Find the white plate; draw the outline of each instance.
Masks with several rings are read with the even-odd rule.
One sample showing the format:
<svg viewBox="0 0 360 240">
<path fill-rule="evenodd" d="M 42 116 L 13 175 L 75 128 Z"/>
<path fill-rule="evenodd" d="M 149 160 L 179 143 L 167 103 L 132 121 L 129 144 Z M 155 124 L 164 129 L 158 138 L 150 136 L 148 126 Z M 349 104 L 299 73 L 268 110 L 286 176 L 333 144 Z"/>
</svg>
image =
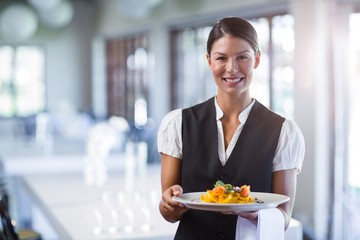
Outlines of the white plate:
<svg viewBox="0 0 360 240">
<path fill-rule="evenodd" d="M 193 209 L 209 211 L 224 212 L 230 211 L 232 212 L 256 211 L 261 209 L 277 207 L 280 204 L 286 202 L 290 199 L 289 197 L 284 195 L 271 193 L 251 192 L 251 197 L 261 200 L 253 203 L 228 203 L 224 204 L 216 203 L 209 203 L 203 202 L 199 199 L 201 194 L 206 194 L 206 192 L 194 192 L 192 193 L 185 193 L 178 197 L 174 196 L 173 200 L 177 201 L 183 204 L 187 207 Z"/>
</svg>

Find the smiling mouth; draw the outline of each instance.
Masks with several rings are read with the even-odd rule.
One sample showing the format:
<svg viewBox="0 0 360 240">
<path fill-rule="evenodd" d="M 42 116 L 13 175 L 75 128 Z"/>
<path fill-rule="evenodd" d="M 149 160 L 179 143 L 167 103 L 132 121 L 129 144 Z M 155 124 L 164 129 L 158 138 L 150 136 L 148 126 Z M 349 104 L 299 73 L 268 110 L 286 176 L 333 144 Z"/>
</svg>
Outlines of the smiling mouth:
<svg viewBox="0 0 360 240">
<path fill-rule="evenodd" d="M 242 77 L 238 78 L 223 78 L 223 80 L 229 83 L 236 83 L 241 81 L 245 79 L 245 77 Z"/>
</svg>

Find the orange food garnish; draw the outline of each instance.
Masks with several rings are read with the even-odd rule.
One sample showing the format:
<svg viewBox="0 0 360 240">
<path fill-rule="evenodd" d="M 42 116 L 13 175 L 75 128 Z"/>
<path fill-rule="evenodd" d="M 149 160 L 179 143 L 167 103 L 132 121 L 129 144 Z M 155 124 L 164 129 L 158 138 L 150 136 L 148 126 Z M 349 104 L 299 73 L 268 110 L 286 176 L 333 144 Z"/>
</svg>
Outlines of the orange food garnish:
<svg viewBox="0 0 360 240">
<path fill-rule="evenodd" d="M 247 197 L 250 193 L 250 186 L 248 185 L 244 185 L 239 189 L 241 189 L 240 194 L 241 197 Z"/>
<path fill-rule="evenodd" d="M 225 192 L 225 188 L 223 186 L 219 186 L 212 189 L 212 194 L 215 196 L 219 196 L 224 194 Z"/>
<path fill-rule="evenodd" d="M 205 194 L 200 195 L 200 200 L 204 202 L 215 203 L 252 203 L 256 200 L 250 196 L 250 187 L 249 185 L 245 185 L 241 186 L 241 188 L 233 186 L 230 184 L 224 184 L 221 180 L 217 181 L 212 190 L 208 190 Z"/>
</svg>

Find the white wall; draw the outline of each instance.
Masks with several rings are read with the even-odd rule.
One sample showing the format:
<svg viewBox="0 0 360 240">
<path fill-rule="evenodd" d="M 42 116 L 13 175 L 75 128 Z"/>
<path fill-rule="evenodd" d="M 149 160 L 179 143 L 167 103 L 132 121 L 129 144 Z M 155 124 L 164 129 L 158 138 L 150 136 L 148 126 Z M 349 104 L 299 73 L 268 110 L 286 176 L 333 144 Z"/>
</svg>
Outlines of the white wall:
<svg viewBox="0 0 360 240">
<path fill-rule="evenodd" d="M 48 106 L 50 110 L 57 108 L 58 103 L 64 98 L 74 103 L 78 110 L 90 109 L 91 105 L 91 45 L 92 41 L 95 11 L 95 6 L 82 1 L 74 1 L 75 10 L 75 14 L 71 24 L 60 32 L 50 36 L 39 34 L 39 41 L 44 41 L 47 52 L 47 74 L 46 72 L 48 95 Z"/>
<path fill-rule="evenodd" d="M 327 18 L 329 7 L 328 3 L 332 1 L 308 0 L 293 2 L 293 13 L 297 22 L 295 30 L 296 31 L 295 70 L 296 93 L 295 110 L 296 121 L 302 129 L 306 144 L 306 155 L 301 174 L 298 179 L 298 194 L 296 200 L 296 206 L 294 214 L 298 216 L 302 221 L 306 228 L 313 227 L 318 239 L 327 239 L 327 230 L 329 218 L 329 191 L 330 187 L 329 183 L 330 151 L 330 120 L 329 92 L 333 77 L 331 72 L 328 69 L 331 53 L 327 51 L 330 43 L 328 37 L 328 27 L 329 22 Z"/>
</svg>

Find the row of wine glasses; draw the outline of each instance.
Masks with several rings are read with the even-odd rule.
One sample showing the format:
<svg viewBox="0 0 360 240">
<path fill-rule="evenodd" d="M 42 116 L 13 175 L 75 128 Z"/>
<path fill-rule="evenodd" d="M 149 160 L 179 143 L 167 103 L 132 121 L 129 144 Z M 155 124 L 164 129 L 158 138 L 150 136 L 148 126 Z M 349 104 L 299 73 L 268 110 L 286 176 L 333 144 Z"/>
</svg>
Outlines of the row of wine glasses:
<svg viewBox="0 0 360 240">
<path fill-rule="evenodd" d="M 157 209 L 159 198 L 159 193 L 155 190 L 143 189 L 145 190 L 109 192 L 103 192 L 98 202 L 94 208 L 93 211 L 96 221 L 96 225 L 93 230 L 94 234 L 98 235 L 101 234 L 112 234 L 125 233 L 130 234 L 134 232 L 148 232 L 152 230 L 151 222 L 152 222 L 153 211 Z"/>
</svg>

